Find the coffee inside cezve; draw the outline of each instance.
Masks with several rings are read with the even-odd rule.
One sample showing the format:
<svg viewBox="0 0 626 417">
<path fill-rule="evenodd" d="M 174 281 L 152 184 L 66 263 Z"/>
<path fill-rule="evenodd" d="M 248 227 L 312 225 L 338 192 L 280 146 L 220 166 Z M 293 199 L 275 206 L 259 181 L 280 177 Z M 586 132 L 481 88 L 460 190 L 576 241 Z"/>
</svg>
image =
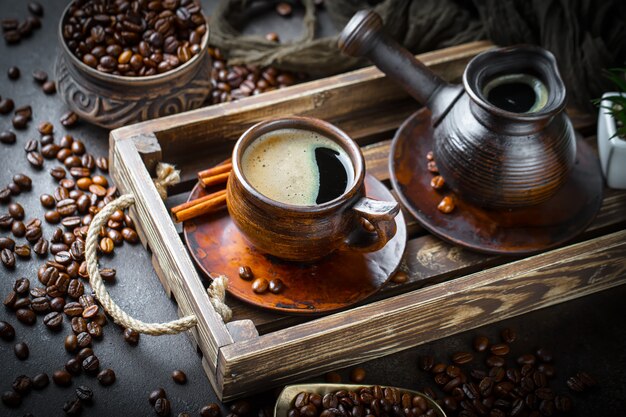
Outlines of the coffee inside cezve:
<svg viewBox="0 0 626 417">
<path fill-rule="evenodd" d="M 541 110 L 546 104 L 548 92 L 543 82 L 533 76 L 525 74 L 510 74 L 497 77 L 488 82 L 483 89 L 483 93 L 489 102 L 495 106 L 504 110 L 516 113 L 531 113 Z"/>
<path fill-rule="evenodd" d="M 260 136 L 245 150 L 241 161 L 243 174 L 249 183 L 262 194 L 276 201 L 287 204 L 307 206 L 323 204 L 341 196 L 352 182 L 354 175 L 352 165 L 348 156 L 341 146 L 332 140 L 316 132 L 299 129 L 280 129 Z"/>
</svg>

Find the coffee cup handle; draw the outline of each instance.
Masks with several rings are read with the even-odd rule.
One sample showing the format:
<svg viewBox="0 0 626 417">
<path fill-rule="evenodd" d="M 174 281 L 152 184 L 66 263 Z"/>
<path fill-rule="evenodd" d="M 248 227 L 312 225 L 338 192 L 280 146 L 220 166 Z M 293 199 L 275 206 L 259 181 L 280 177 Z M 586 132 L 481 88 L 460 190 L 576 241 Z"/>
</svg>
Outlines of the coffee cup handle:
<svg viewBox="0 0 626 417">
<path fill-rule="evenodd" d="M 371 224 L 373 230 L 369 231 L 357 221 L 357 227 L 350 233 L 345 242 L 346 249 L 356 250 L 362 252 L 371 252 L 376 251 L 384 247 L 395 235 L 397 227 L 396 226 L 395 217 L 399 211 L 399 206 L 398 202 L 381 201 L 363 197 L 354 204 L 351 208 L 358 219 L 364 219 Z"/>
</svg>

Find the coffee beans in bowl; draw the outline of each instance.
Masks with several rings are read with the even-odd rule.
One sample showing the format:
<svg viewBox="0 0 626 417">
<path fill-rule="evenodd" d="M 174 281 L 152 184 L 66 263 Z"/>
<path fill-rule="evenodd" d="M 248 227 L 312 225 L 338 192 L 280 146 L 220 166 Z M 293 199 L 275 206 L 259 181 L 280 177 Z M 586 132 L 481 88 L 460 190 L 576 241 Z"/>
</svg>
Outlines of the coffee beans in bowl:
<svg viewBox="0 0 626 417">
<path fill-rule="evenodd" d="M 57 90 L 78 117 L 99 125 L 111 128 L 192 109 L 200 106 L 210 91 L 210 57 L 207 52 L 208 28 L 199 3 L 194 0 L 156 0 L 146 1 L 128 0 L 113 2 L 101 0 L 74 0 L 66 9 L 59 25 L 59 41 L 61 48 L 56 67 Z M 116 112 L 107 112 L 114 107 Z"/>
</svg>

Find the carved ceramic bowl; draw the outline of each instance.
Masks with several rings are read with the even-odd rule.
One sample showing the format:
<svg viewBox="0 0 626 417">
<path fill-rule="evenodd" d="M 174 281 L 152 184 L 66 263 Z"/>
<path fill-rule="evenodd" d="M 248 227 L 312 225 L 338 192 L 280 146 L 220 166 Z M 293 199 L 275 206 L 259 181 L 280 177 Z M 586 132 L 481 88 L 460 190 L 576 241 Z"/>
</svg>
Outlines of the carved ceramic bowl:
<svg viewBox="0 0 626 417">
<path fill-rule="evenodd" d="M 123 76 L 104 73 L 86 65 L 70 51 L 62 35 L 62 27 L 70 5 L 68 5 L 59 24 L 58 33 L 60 52 L 57 57 L 55 72 L 58 92 L 67 105 L 82 119 L 100 126 L 111 129 L 147 120 L 198 108 L 203 104 L 210 91 L 210 56 L 207 51 L 209 28 L 202 39 L 200 52 L 184 64 L 167 72 L 150 76 Z"/>
</svg>

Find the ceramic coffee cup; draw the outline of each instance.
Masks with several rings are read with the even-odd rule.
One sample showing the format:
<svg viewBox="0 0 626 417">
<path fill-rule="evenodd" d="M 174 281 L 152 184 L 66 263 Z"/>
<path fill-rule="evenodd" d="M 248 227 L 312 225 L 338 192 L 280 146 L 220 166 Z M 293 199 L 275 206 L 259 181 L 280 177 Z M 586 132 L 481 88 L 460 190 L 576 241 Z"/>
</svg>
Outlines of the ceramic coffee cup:
<svg viewBox="0 0 626 417">
<path fill-rule="evenodd" d="M 260 122 L 247 130 L 239 139 L 233 151 L 233 169 L 227 185 L 228 210 L 233 221 L 256 249 L 264 253 L 292 261 L 315 261 L 337 250 L 353 250 L 367 252 L 379 250 L 396 234 L 396 224 L 394 218 L 400 209 L 397 202 L 378 201 L 365 197 L 364 179 L 365 175 L 364 159 L 358 145 L 345 133 L 333 125 L 318 119 L 303 117 L 291 117 Z M 254 178 L 246 178 L 242 160 L 247 149 L 262 136 L 282 129 L 293 129 L 315 133 L 322 137 L 327 138 L 340 147 L 350 164 L 345 191 L 334 199 L 318 204 L 291 204 L 268 197 L 252 185 Z M 297 189 L 305 183 L 293 182 L 293 187 Z M 281 176 L 281 169 L 275 169 L 273 175 Z"/>
</svg>

